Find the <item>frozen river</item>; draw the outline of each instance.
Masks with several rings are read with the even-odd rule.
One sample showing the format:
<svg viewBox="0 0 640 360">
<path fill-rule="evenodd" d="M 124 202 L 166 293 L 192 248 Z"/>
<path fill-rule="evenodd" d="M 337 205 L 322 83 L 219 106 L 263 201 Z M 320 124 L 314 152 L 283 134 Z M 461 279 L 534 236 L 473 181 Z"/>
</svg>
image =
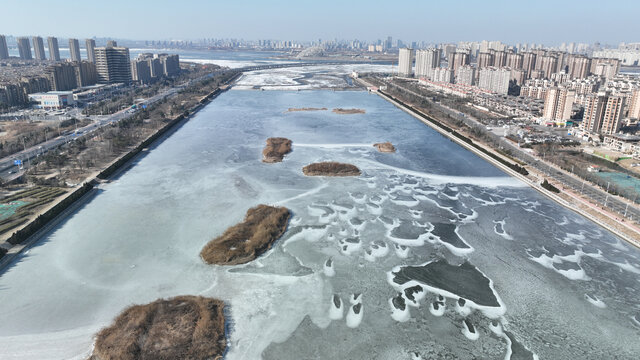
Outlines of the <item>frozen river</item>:
<svg viewBox="0 0 640 360">
<path fill-rule="evenodd" d="M 230 330 L 228 359 L 429 359 L 433 358 L 550 359 L 634 359 L 640 351 L 640 253 L 596 225 L 540 195 L 378 97 L 361 91 L 270 91 L 232 90 L 218 97 L 163 142 L 154 147 L 112 183 L 101 185 L 96 195 L 43 238 L 0 277 L 0 359 L 85 359 L 92 349 L 92 336 L 126 306 L 178 295 L 197 294 L 224 299 L 229 305 Z M 208 241 L 242 219 L 247 209 L 261 203 L 287 206 L 294 214 L 287 231 L 271 252 L 244 266 L 221 267 L 204 265 L 198 253 Z M 353 178 L 306 178 L 300 169 L 313 161 L 345 161 L 360 166 L 364 175 Z M 293 140 L 293 152 L 277 165 L 260 162 L 266 137 L 283 136 Z M 380 154 L 370 144 L 390 140 L 399 150 L 393 154 Z M 339 115 L 329 110 L 336 108 L 363 108 L 367 114 Z M 329 111 L 285 112 L 289 107 L 327 107 Z"/>
</svg>

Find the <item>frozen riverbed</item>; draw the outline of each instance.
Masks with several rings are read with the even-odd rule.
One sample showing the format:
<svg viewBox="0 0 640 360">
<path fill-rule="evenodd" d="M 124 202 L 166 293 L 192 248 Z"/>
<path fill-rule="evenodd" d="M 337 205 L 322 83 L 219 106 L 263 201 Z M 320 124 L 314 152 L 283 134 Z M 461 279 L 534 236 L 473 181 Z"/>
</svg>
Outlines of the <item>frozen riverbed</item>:
<svg viewBox="0 0 640 360">
<path fill-rule="evenodd" d="M 93 333 L 111 321 L 124 307 L 165 297 L 190 294 L 217 297 L 230 304 L 229 359 L 347 358 L 351 359 L 486 358 L 600 359 L 605 358 L 633 359 L 640 351 L 639 335 L 640 253 L 594 224 L 552 202 L 442 136 L 375 95 L 357 91 L 232 91 L 224 93 L 143 157 L 48 234 L 0 276 L 0 359 L 84 359 L 91 351 Z M 205 243 L 242 219 L 247 209 L 260 203 L 283 205 L 294 213 L 287 232 L 264 257 L 243 266 L 222 267 L 205 265 L 197 255 Z M 329 160 L 355 164 L 364 174 L 351 178 L 307 178 L 300 169 L 309 163 Z M 293 140 L 293 151 L 279 164 L 261 163 L 261 151 L 266 137 L 283 136 Z M 290 107 L 362 108 L 366 114 L 340 115 L 329 111 L 285 112 Z M 368 144 L 391 140 L 398 152 L 384 155 Z"/>
</svg>

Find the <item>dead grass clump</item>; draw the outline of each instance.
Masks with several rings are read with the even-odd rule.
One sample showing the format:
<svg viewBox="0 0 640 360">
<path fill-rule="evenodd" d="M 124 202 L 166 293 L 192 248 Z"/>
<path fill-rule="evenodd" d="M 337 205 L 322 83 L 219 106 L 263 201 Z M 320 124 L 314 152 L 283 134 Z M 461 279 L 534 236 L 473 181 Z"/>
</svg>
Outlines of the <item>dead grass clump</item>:
<svg viewBox="0 0 640 360">
<path fill-rule="evenodd" d="M 364 114 L 366 111 L 363 109 L 359 109 L 355 108 L 351 109 L 339 108 L 335 108 L 331 111 L 337 114 Z"/>
<path fill-rule="evenodd" d="M 313 163 L 304 167 L 303 169 L 303 173 L 308 176 L 359 176 L 361 172 L 357 167 L 351 164 L 342 163 L 336 162 L 323 162 L 319 163 Z"/>
<path fill-rule="evenodd" d="M 112 325 L 101 330 L 97 336 L 91 360 L 126 360 L 149 359 L 167 360 L 172 359 L 221 359 L 226 347 L 224 310 L 224 303 L 220 300 L 195 296 L 181 296 L 169 299 L 160 299 L 145 305 L 136 305 L 128 308 L 117 317 Z"/>
<path fill-rule="evenodd" d="M 280 137 L 274 137 L 266 139 L 266 145 L 263 151 L 263 162 L 270 163 L 281 162 L 287 153 L 291 152 L 292 141 L 288 139 Z"/>
<path fill-rule="evenodd" d="M 396 151 L 395 147 L 389 142 L 386 142 L 382 143 L 377 143 L 373 146 L 377 148 L 379 152 L 390 153 L 392 153 Z"/>
<path fill-rule="evenodd" d="M 282 207 L 276 207 L 264 205 L 257 206 L 247 211 L 244 221 L 226 230 L 223 235 L 209 242 L 202 250 L 200 254 L 203 260 L 208 264 L 227 265 L 243 264 L 253 260 L 271 248 L 272 244 L 285 232 L 290 215 L 289 209 Z"/>
</svg>

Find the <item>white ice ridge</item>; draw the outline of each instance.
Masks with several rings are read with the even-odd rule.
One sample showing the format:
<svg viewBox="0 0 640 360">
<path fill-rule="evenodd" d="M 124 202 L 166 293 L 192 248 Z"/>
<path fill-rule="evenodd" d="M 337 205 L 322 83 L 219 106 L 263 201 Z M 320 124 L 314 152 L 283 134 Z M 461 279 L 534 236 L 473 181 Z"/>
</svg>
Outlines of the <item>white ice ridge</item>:
<svg viewBox="0 0 640 360">
<path fill-rule="evenodd" d="M 335 149 L 350 148 L 359 147 L 370 148 L 374 151 L 373 143 L 353 143 L 335 144 L 327 143 L 321 144 L 299 143 L 294 142 L 293 147 L 323 148 L 324 149 Z"/>
<path fill-rule="evenodd" d="M 332 277 L 335 275 L 335 271 L 334 266 L 333 259 L 329 258 L 325 263 L 323 268 L 324 274 L 328 277 Z"/>
<path fill-rule="evenodd" d="M 281 205 L 284 203 L 301 198 L 307 197 L 307 196 L 315 194 L 328 187 L 330 183 L 324 182 L 319 186 L 297 195 L 292 197 L 275 202 L 274 205 L 279 206 L 277 205 Z"/>
<path fill-rule="evenodd" d="M 385 164 L 367 159 L 359 159 L 358 162 L 365 162 L 371 164 L 373 168 L 365 168 L 361 167 L 361 170 L 378 170 L 383 169 L 392 170 L 404 174 L 411 175 L 429 180 L 433 183 L 442 184 L 447 184 L 451 183 L 460 184 L 466 184 L 490 188 L 501 187 L 516 187 L 523 188 L 528 186 L 527 184 L 515 178 L 509 176 L 497 177 L 474 177 L 454 176 L 442 175 L 405 169 Z"/>
<path fill-rule="evenodd" d="M 359 326 L 362 321 L 363 317 L 363 305 L 361 301 L 358 301 L 349 308 L 346 318 L 346 325 L 351 328 L 355 328 Z"/>
<path fill-rule="evenodd" d="M 329 314 L 329 318 L 332 320 L 338 320 L 342 319 L 343 315 L 343 303 L 340 297 L 336 294 L 332 296 Z"/>
<path fill-rule="evenodd" d="M 468 319 L 466 319 L 462 321 L 463 325 L 462 334 L 470 340 L 474 341 L 478 339 L 479 337 L 478 329 L 473 326 Z"/>
<path fill-rule="evenodd" d="M 587 294 L 585 294 L 585 299 L 590 303 L 595 306 L 599 308 L 605 308 L 607 307 L 605 303 L 601 300 L 599 299 L 595 296 L 591 296 Z"/>
</svg>

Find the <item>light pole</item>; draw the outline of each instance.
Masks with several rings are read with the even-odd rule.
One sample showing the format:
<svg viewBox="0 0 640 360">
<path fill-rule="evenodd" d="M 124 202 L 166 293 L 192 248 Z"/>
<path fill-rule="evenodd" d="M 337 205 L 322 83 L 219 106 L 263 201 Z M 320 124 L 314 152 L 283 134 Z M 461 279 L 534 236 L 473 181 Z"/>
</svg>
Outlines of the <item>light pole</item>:
<svg viewBox="0 0 640 360">
<path fill-rule="evenodd" d="M 629 203 L 627 203 L 625 209 L 624 215 L 625 219 L 627 215 L 627 211 L 628 209 Z"/>
<path fill-rule="evenodd" d="M 606 192 L 609 193 L 609 188 L 610 182 L 607 182 L 607 187 Z"/>
</svg>

